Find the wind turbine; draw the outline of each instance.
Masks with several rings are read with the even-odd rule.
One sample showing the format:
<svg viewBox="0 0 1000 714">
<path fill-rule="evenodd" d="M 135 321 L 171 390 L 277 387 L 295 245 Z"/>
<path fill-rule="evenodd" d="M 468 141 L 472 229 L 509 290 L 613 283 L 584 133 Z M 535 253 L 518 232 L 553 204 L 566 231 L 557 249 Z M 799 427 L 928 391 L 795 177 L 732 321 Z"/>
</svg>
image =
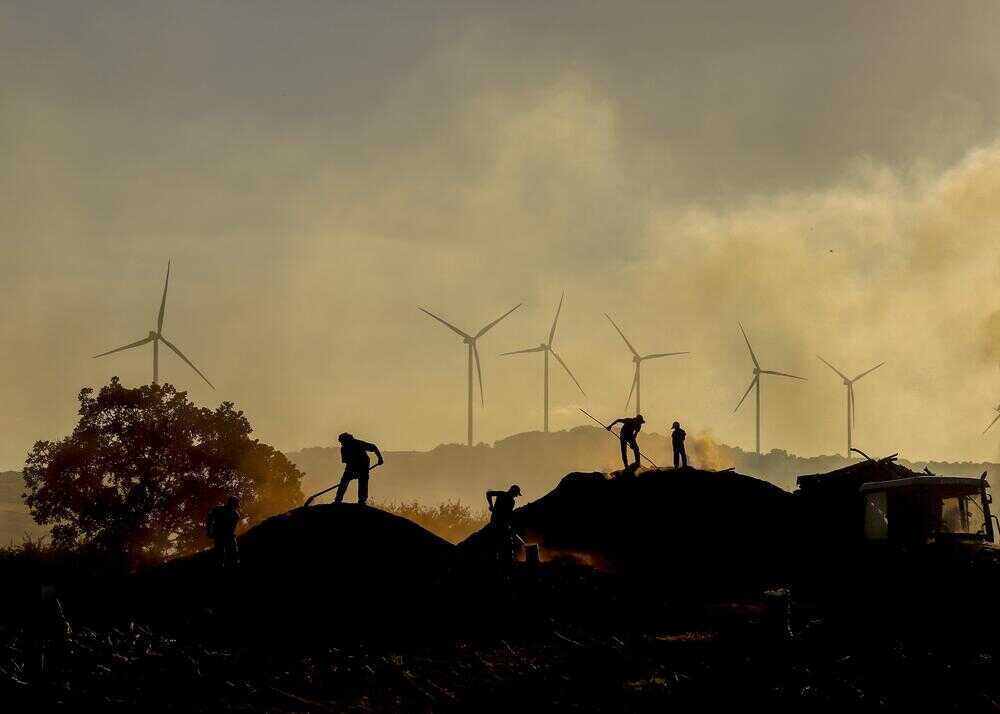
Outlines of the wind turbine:
<svg viewBox="0 0 1000 714">
<path fill-rule="evenodd" d="M 549 355 L 551 354 L 565 370 L 576 385 L 585 396 L 585 391 L 565 363 L 552 346 L 557 324 L 564 298 L 564 292 L 561 297 L 553 323 L 549 333 L 548 340 L 536 347 L 500 354 L 504 356 L 540 352 L 544 353 L 544 379 L 543 416 L 544 432 L 549 432 Z"/>
<path fill-rule="evenodd" d="M 484 406 L 484 398 L 480 360 L 476 341 L 498 323 L 522 305 L 518 304 L 495 320 L 487 324 L 473 336 L 459 329 L 438 316 L 421 307 L 417 308 L 439 322 L 463 338 L 468 350 L 468 413 L 467 444 L 472 447 L 473 441 L 473 362 L 474 360 L 480 388 L 481 402 Z"/>
<path fill-rule="evenodd" d="M 847 392 L 847 457 L 851 458 L 852 438 L 852 430 L 855 420 L 855 402 L 854 389 L 853 385 L 864 376 L 876 370 L 884 364 L 883 362 L 859 374 L 852 379 L 847 376 L 819 355 L 816 357 L 841 377 L 846 388 Z"/>
<path fill-rule="evenodd" d="M 641 389 L 641 365 L 644 360 L 687 354 L 690 352 L 659 353 L 644 355 L 640 355 L 634 347 L 625 336 L 622 331 L 610 316 L 606 312 L 605 315 L 622 338 L 632 354 L 633 363 L 635 364 L 634 374 L 628 398 L 626 404 L 627 410 L 634 390 L 636 397 L 636 415 L 641 413 L 640 405 Z"/>
<path fill-rule="evenodd" d="M 990 423 L 986 428 L 983 433 L 985 434 L 1000 418 L 1000 404 L 995 409 L 997 415 Z"/>
<path fill-rule="evenodd" d="M 153 342 L 153 384 L 158 384 L 159 343 L 162 342 L 191 368 L 214 390 L 214 386 L 208 379 L 178 348 L 164 337 L 162 330 L 164 319 L 166 300 L 170 274 L 170 260 L 168 265 L 162 298 L 157 320 L 156 331 L 150 331 L 145 338 L 132 343 L 95 356 L 97 358 L 141 346 Z"/>
<path fill-rule="evenodd" d="M 754 365 L 753 370 L 753 378 L 748 388 L 742 397 L 734 410 L 734 414 L 738 410 L 752 389 L 756 388 L 756 452 L 759 457 L 760 454 L 760 415 L 761 375 L 766 374 L 778 376 L 782 376 L 805 381 L 805 378 L 790 374 L 771 370 L 762 370 L 743 327 L 741 323 L 739 323 L 740 328 L 745 340 L 752 360 Z"/>
</svg>

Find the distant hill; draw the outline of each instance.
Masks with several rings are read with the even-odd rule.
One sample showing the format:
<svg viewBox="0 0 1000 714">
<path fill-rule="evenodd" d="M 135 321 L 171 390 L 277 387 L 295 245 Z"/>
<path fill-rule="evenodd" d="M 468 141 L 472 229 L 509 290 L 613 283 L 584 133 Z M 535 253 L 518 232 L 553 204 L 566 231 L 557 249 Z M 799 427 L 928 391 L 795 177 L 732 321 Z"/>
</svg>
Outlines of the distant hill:
<svg viewBox="0 0 1000 714">
<path fill-rule="evenodd" d="M 524 492 L 524 503 L 537 499 L 555 488 L 564 475 L 571 472 L 610 471 L 621 468 L 618 440 L 598 427 L 580 426 L 573 429 L 548 433 L 535 431 L 516 434 L 489 445 L 442 444 L 428 451 L 385 452 L 386 464 L 372 473 L 371 496 L 374 501 L 419 502 L 428 505 L 457 500 L 477 512 L 485 507 L 485 490 L 519 484 Z M 708 434 L 689 434 L 687 449 L 691 466 L 711 470 L 733 468 L 740 473 L 755 476 L 789 491 L 794 490 L 797 475 L 828 472 L 854 462 L 836 454 L 801 458 L 778 449 L 761 456 L 717 442 Z M 22 501 L 23 484 L 19 471 L 0 472 L 0 545 L 22 541 L 26 533 L 36 538 L 47 531 L 33 523 Z M 338 482 L 343 470 L 338 447 L 311 447 L 285 454 L 306 474 L 302 489 L 308 496 Z M 918 472 L 926 466 L 936 473 L 977 476 L 987 470 L 995 487 L 1000 487 L 1000 464 L 976 462 L 910 462 L 900 458 L 900 463 Z M 669 438 L 663 434 L 643 432 L 638 439 L 643 452 L 661 466 L 669 466 L 672 459 Z M 347 498 L 353 502 L 357 495 L 353 484 Z M 332 500 L 332 493 L 320 498 L 321 502 Z"/>
<path fill-rule="evenodd" d="M 555 488 L 564 474 L 579 471 L 610 471 L 622 468 L 617 439 L 597 427 L 580 426 L 570 430 L 547 433 L 525 432 L 499 440 L 492 445 L 482 444 L 470 447 L 456 444 L 441 445 L 429 451 L 385 452 L 386 464 L 373 472 L 370 490 L 373 499 L 385 501 L 420 501 L 427 504 L 458 500 L 476 509 L 485 504 L 484 490 L 520 484 L 527 500 L 533 500 Z M 738 472 L 758 477 L 789 491 L 794 489 L 797 475 L 828 472 L 855 462 L 839 455 L 799 457 L 777 449 L 761 456 L 716 442 L 709 434 L 688 435 L 687 449 L 691 465 L 699 468 L 719 470 L 732 467 Z M 285 454 L 306 474 L 302 490 L 308 495 L 336 483 L 343 471 L 338 447 L 313 447 Z M 916 471 L 922 471 L 925 465 L 935 472 L 953 475 L 978 475 L 987 470 L 993 483 L 1000 484 L 1000 464 L 971 462 L 910 462 L 900 458 L 900 463 Z M 673 460 L 668 436 L 643 432 L 638 439 L 643 453 L 661 466 L 669 466 Z M 347 496 L 353 501 L 355 494 L 353 485 Z"/>
<path fill-rule="evenodd" d="M 0 472 L 0 547 L 22 542 L 26 536 L 37 538 L 46 533 L 46 529 L 35 524 L 21 498 L 24 488 L 21 472 L 15 471 Z"/>
</svg>

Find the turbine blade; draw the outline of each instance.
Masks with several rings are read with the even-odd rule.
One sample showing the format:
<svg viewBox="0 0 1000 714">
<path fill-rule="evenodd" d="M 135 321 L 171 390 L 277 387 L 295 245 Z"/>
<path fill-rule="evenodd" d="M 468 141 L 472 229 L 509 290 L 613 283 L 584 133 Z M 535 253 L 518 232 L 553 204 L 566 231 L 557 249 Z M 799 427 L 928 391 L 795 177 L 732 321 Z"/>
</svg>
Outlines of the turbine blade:
<svg viewBox="0 0 1000 714">
<path fill-rule="evenodd" d="M 553 350 L 550 348 L 549 350 L 551 353 L 568 374 L 584 396 L 587 396 L 584 390 L 580 384 L 561 357 Z"/>
<path fill-rule="evenodd" d="M 638 372 L 639 368 L 637 363 L 633 376 L 633 379 L 631 383 L 630 389 L 625 407 L 626 414 L 628 410 L 631 399 L 631 397 L 634 392 L 636 384 L 638 377 Z"/>
<path fill-rule="evenodd" d="M 807 381 L 805 378 L 790 374 L 777 371 L 767 370 L 760 370 L 760 373 L 774 375 L 779 376 L 783 376 L 800 380 Z"/>
<path fill-rule="evenodd" d="M 538 352 L 544 351 L 545 347 L 540 346 L 539 347 L 529 348 L 511 352 L 501 353 L 500 356 L 505 356 L 522 354 Z"/>
<path fill-rule="evenodd" d="M 214 390 L 215 388 L 213 384 L 208 379 L 181 351 L 174 345 L 161 335 L 160 338 L 168 347 L 190 367 Z"/>
<path fill-rule="evenodd" d="M 558 320 L 561 312 L 561 308 L 563 304 L 565 293 L 563 292 L 560 299 L 551 329 L 550 330 L 548 342 L 547 344 L 551 347 L 554 337 Z"/>
<path fill-rule="evenodd" d="M 606 312 L 605 315 L 625 342 L 628 348 L 636 358 L 641 357 L 637 351 L 631 343 L 630 343 L 621 330 L 611 317 Z"/>
<path fill-rule="evenodd" d="M 858 375 L 851 381 L 853 382 L 858 380 L 864 376 L 874 371 L 886 363 L 882 362 L 866 371 Z"/>
<path fill-rule="evenodd" d="M 523 304 L 520 303 L 514 307 L 492 322 L 488 324 L 484 327 L 477 333 L 475 337 L 478 338 L 485 334 L 489 330 L 498 323 L 517 309 Z"/>
<path fill-rule="evenodd" d="M 162 328 L 164 320 L 165 307 L 170 274 L 170 262 L 168 259 L 168 265 L 164 287 L 161 303 L 158 315 L 157 328 L 158 333 L 162 332 Z"/>
<path fill-rule="evenodd" d="M 689 354 L 691 353 L 687 351 L 683 352 L 659 353 L 647 355 L 639 358 L 643 360 L 672 356 L 680 355 Z"/>
<path fill-rule="evenodd" d="M 420 307 L 419 309 L 423 312 L 452 330 L 452 331 L 466 339 L 472 339 L 471 335 L 469 335 L 436 315 Z"/>
<path fill-rule="evenodd" d="M 760 376 L 755 376 L 753 379 L 734 410 L 734 414 L 738 410 L 750 392 L 757 383 Z"/>
<path fill-rule="evenodd" d="M 817 358 L 825 364 L 845 381 L 850 381 L 846 375 L 845 375 L 830 363 L 823 358 L 817 354 Z"/>
<path fill-rule="evenodd" d="M 481 398 L 481 405 L 485 406 L 483 385 L 480 360 L 478 349 L 474 341 L 472 347 L 477 372 Z"/>
<path fill-rule="evenodd" d="M 748 337 L 740 321 L 739 324 L 740 328 L 745 340 L 753 362 L 759 370 L 759 364 L 751 345 L 750 344 Z"/>
<path fill-rule="evenodd" d="M 983 433 L 985 434 L 999 419 L 1000 421 L 1000 413 L 997 414 L 997 415 L 990 423 L 986 428 Z"/>
<path fill-rule="evenodd" d="M 151 336 L 147 336 L 147 337 L 135 342 L 100 354 L 93 356 L 97 358 L 105 356 L 118 352 L 126 350 L 146 344 L 155 339 Z"/>
</svg>

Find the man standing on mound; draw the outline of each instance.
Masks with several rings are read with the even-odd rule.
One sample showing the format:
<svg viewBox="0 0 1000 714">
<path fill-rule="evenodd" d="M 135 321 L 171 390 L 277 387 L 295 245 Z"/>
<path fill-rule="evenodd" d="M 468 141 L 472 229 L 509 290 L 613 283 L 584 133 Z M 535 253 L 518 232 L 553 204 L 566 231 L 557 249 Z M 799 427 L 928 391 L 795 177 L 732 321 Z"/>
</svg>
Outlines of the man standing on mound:
<svg viewBox="0 0 1000 714">
<path fill-rule="evenodd" d="M 240 500 L 235 496 L 230 496 L 224 505 L 218 505 L 209 512 L 206 524 L 207 535 L 214 540 L 214 552 L 218 567 L 223 568 L 235 568 L 239 563 L 238 547 L 235 532 L 242 518 L 238 509 Z"/>
<path fill-rule="evenodd" d="M 638 414 L 634 417 L 628 417 L 617 419 L 605 428 L 610 432 L 615 424 L 621 423 L 622 427 L 618 435 L 620 440 L 622 461 L 626 470 L 635 470 L 640 464 L 640 452 L 637 443 L 636 438 L 643 425 L 645 420 L 641 414 Z M 627 458 L 627 451 L 628 447 L 632 449 L 635 459 L 634 463 L 630 465 Z"/>
<path fill-rule="evenodd" d="M 356 439 L 353 435 L 345 432 L 338 437 L 341 447 L 341 453 L 342 461 L 345 465 L 345 470 L 337 489 L 335 502 L 340 503 L 343 499 L 350 481 L 354 479 L 358 479 L 358 504 L 366 505 L 368 494 L 368 488 L 369 472 L 372 467 L 367 453 L 371 452 L 376 455 L 377 459 L 375 466 L 382 465 L 384 461 L 381 453 L 376 445 Z"/>
<path fill-rule="evenodd" d="M 674 421 L 672 427 L 673 464 L 675 469 L 681 467 L 687 468 L 687 460 L 684 441 L 685 442 L 686 433 L 681 427 L 678 421 Z"/>
<path fill-rule="evenodd" d="M 507 491 L 487 491 L 486 497 L 490 513 L 490 524 L 497 560 L 505 573 L 509 570 L 512 564 L 514 555 L 514 542 L 517 537 L 513 525 L 513 511 L 515 507 L 515 498 L 521 496 L 521 491 L 518 485 L 512 485 Z"/>
</svg>

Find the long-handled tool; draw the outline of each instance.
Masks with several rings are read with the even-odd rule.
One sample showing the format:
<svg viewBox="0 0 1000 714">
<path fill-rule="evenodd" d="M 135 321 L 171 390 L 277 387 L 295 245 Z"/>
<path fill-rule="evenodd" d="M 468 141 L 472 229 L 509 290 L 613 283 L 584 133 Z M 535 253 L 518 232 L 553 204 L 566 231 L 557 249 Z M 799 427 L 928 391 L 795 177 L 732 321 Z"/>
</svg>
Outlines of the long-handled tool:
<svg viewBox="0 0 1000 714">
<path fill-rule="evenodd" d="M 337 488 L 340 484 L 340 481 L 338 483 L 312 495 L 304 503 L 303 507 L 308 507 L 317 498 Z M 369 468 L 369 473 L 376 468 L 382 464 L 377 463 Z"/>
<path fill-rule="evenodd" d="M 608 429 L 607 426 L 600 421 L 595 417 L 585 410 L 581 408 L 578 409 L 595 422 L 614 435 L 618 437 L 618 434 Z M 654 468 L 659 469 L 658 465 L 656 464 L 650 459 L 639 451 L 639 456 L 647 461 Z"/>
</svg>

